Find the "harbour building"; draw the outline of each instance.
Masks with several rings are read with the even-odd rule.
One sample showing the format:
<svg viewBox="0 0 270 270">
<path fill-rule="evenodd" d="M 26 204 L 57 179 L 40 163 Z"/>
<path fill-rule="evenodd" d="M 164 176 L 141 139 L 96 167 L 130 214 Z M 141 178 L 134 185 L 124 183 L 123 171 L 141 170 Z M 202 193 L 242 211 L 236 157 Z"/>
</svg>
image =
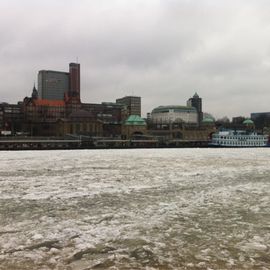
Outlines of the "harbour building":
<svg viewBox="0 0 270 270">
<path fill-rule="evenodd" d="M 164 125 L 173 124 L 180 124 L 184 123 L 190 125 L 197 125 L 198 123 L 198 114 L 196 108 L 189 106 L 181 106 L 172 105 L 168 106 L 160 106 L 156 108 L 153 109 L 151 114 L 152 122 L 156 124 Z"/>
<path fill-rule="evenodd" d="M 148 120 L 148 130 L 149 134 L 157 137 L 161 141 L 170 141 L 176 144 L 182 140 L 188 140 L 207 141 L 209 136 L 215 129 L 215 124 L 213 120 L 208 119 L 203 122 L 202 117 L 203 117 L 202 108 L 202 100 L 196 92 L 195 95 L 187 101 L 187 105 L 185 106 L 177 105 L 159 106 L 153 109 L 150 116 Z"/>
</svg>

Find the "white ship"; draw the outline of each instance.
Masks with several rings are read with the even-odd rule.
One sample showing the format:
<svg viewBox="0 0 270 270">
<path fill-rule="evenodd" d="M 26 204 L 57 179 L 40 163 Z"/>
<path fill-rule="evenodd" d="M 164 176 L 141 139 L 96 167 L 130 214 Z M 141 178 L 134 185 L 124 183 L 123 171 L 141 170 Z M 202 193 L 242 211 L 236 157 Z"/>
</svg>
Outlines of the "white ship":
<svg viewBox="0 0 270 270">
<path fill-rule="evenodd" d="M 269 139 L 268 135 L 264 135 L 258 134 L 257 133 L 253 131 L 249 132 L 244 130 L 227 130 L 225 131 L 220 131 L 212 135 L 212 138 L 210 143 L 209 146 L 218 147 L 264 147 L 269 146 Z"/>
</svg>

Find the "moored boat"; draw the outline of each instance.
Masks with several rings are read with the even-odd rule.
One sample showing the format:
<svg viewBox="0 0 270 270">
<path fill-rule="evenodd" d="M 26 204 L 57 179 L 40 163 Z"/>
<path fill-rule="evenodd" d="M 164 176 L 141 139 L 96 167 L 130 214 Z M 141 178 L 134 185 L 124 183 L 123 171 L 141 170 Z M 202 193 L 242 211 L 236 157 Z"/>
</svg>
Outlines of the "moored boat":
<svg viewBox="0 0 270 270">
<path fill-rule="evenodd" d="M 258 133 L 254 131 L 238 130 L 227 130 L 223 131 L 220 131 L 212 135 L 211 141 L 208 146 L 217 147 L 242 147 L 240 148 L 247 147 L 264 147 L 269 146 L 269 137 L 268 135 L 258 134 Z"/>
</svg>

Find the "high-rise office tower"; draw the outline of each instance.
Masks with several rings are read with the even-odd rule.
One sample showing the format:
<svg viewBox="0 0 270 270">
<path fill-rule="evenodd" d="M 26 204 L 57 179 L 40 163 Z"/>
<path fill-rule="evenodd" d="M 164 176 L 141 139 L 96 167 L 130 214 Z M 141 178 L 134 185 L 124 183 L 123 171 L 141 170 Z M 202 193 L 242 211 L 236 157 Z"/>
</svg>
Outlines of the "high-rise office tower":
<svg viewBox="0 0 270 270">
<path fill-rule="evenodd" d="M 69 73 L 49 70 L 40 70 L 38 74 L 38 95 L 39 99 L 58 100 L 63 100 L 64 98 L 65 93 L 68 93 L 69 87 Z"/>
<path fill-rule="evenodd" d="M 194 95 L 194 96 L 187 101 L 187 105 L 192 107 L 196 108 L 198 115 L 198 124 L 201 125 L 203 119 L 202 104 L 202 100 L 196 92 Z"/>
</svg>

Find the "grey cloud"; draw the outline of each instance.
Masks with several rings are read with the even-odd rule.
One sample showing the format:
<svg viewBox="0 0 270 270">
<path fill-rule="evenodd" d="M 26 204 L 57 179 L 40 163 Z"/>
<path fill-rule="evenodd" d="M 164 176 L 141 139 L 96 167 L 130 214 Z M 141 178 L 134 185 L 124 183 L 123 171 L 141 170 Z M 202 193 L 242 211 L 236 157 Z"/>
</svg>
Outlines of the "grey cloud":
<svg viewBox="0 0 270 270">
<path fill-rule="evenodd" d="M 186 100 L 196 91 L 202 96 L 205 110 L 218 117 L 225 115 L 248 115 L 253 111 L 269 111 L 270 92 L 268 91 L 270 62 L 270 40 L 269 33 L 270 27 L 269 12 L 270 6 L 266 0 L 252 1 L 212 0 L 165 0 L 134 1 L 114 0 L 63 0 L 55 1 L 27 0 L 23 1 L 13 0 L 3 0 L 0 4 L 0 34 L 1 38 L 0 51 L 1 100 L 12 102 L 22 99 L 27 92 L 29 95 L 38 70 L 43 69 L 68 70 L 68 62 L 79 60 L 81 64 L 82 97 L 84 102 L 97 102 L 114 100 L 123 95 L 134 94 L 142 96 L 144 114 L 160 104 L 185 104 Z"/>
</svg>

